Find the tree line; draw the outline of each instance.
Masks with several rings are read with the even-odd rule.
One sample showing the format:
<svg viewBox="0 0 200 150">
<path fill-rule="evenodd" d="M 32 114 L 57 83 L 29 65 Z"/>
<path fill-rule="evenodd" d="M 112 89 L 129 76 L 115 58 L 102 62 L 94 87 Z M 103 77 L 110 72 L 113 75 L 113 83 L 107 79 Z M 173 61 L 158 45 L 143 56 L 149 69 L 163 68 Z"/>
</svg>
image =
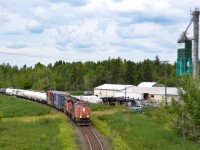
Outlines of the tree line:
<svg viewBox="0 0 200 150">
<path fill-rule="evenodd" d="M 85 62 L 67 62 L 60 60 L 51 65 L 51 63 L 46 66 L 40 63 L 36 63 L 34 67 L 28 67 L 25 65 L 20 68 L 16 66 L 11 66 L 9 63 L 0 65 L 0 87 L 10 87 L 23 89 L 46 90 L 52 89 L 53 90 L 59 90 L 63 91 L 67 90 L 70 91 L 91 90 L 95 87 L 104 84 L 128 84 L 137 85 L 142 82 L 153 82 L 151 81 L 162 83 L 164 84 L 166 82 L 167 86 L 176 86 L 176 64 L 165 64 L 160 61 L 158 56 L 156 56 L 156 60 L 152 61 L 148 59 L 141 62 L 136 62 L 119 58 L 115 58 L 96 62 L 91 61 Z M 165 68 L 166 69 L 166 81 L 165 79 Z"/>
</svg>

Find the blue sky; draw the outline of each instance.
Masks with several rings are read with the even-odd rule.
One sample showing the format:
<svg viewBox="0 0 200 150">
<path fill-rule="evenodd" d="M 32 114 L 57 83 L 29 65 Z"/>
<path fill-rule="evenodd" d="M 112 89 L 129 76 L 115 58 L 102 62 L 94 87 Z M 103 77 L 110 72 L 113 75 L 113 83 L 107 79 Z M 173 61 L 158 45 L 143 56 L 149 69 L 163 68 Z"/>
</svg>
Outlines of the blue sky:
<svg viewBox="0 0 200 150">
<path fill-rule="evenodd" d="M 46 65 L 50 63 L 54 64 L 58 60 L 63 60 L 68 62 L 77 61 L 96 61 L 119 57 L 136 62 L 142 61 L 146 59 L 154 60 L 157 54 L 161 60 L 166 60 L 172 63 L 176 61 L 177 57 L 177 40 L 180 36 L 181 32 L 185 30 L 191 18 L 189 10 L 193 10 L 200 5 L 198 0 L 146 0 L 34 0 L 30 1 L 24 0 L 14 0 L 10 1 L 6 0 L 0 0 L 0 7 L 0 64 L 7 63 L 21 67 L 25 64 L 28 66 L 34 66 L 38 61 Z M 192 25 L 187 35 L 193 37 Z"/>
</svg>

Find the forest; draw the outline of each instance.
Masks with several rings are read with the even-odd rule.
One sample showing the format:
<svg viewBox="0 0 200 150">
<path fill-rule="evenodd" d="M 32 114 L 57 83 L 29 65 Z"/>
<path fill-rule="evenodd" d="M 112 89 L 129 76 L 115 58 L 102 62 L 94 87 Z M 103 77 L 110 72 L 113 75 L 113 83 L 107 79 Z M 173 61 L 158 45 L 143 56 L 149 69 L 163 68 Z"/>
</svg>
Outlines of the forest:
<svg viewBox="0 0 200 150">
<path fill-rule="evenodd" d="M 166 83 L 167 86 L 176 86 L 177 79 L 176 74 L 176 64 L 164 63 L 160 61 L 158 56 L 156 56 L 154 61 L 148 59 L 141 62 L 136 62 L 119 58 L 120 57 L 101 61 L 94 62 L 90 61 L 84 62 L 67 62 L 60 60 L 55 62 L 55 64 L 51 64 L 51 63 L 46 66 L 38 62 L 34 67 L 28 67 L 25 65 L 20 68 L 16 66 L 11 66 L 9 63 L 0 65 L 0 87 L 10 87 L 23 89 L 44 90 L 58 90 L 63 91 L 67 90 L 70 91 L 74 91 L 93 90 L 94 87 L 104 84 L 128 84 L 137 85 L 142 82 L 158 82 L 164 84 Z"/>
</svg>

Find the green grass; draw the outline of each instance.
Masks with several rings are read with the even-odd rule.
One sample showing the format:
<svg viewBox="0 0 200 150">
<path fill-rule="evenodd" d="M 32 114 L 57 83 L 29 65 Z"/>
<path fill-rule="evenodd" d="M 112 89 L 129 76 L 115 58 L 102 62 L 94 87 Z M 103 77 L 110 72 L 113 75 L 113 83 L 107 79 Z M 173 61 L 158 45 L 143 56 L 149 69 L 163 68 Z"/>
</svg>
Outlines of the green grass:
<svg viewBox="0 0 200 150">
<path fill-rule="evenodd" d="M 105 141 L 109 147 L 110 149 L 119 150 L 128 150 L 130 149 L 126 142 L 121 138 L 123 137 L 120 137 L 118 133 L 114 131 L 112 131 L 109 125 L 106 121 L 102 121 L 95 116 L 92 117 L 92 122 L 93 124 L 100 132 L 104 137 Z"/>
<path fill-rule="evenodd" d="M 3 95 L 0 95 L 0 112 L 4 113 L 3 114 L 3 117 L 12 117 L 29 116 L 39 116 L 52 113 L 51 112 L 51 109 L 49 107 L 41 105 L 39 105 L 30 101 L 22 100 L 15 97 Z"/>
<path fill-rule="evenodd" d="M 58 119 L 52 119 L 54 120 L 48 119 L 42 119 L 35 122 L 22 122 L 14 120 L 10 120 L 8 121 L 2 122 L 0 130 L 0 137 L 1 141 L 0 144 L 0 148 L 5 149 L 33 149 L 31 150 L 40 149 L 61 149 L 62 147 L 62 143 L 58 140 L 59 126 L 60 120 Z"/>
<path fill-rule="evenodd" d="M 75 142 L 75 135 L 72 127 L 69 123 L 67 118 L 63 114 L 56 112 L 51 113 L 51 108 L 32 102 L 22 100 L 12 97 L 0 95 L 0 111 L 3 112 L 3 117 L 0 122 L 0 150 L 10 150 L 14 149 L 27 150 L 27 149 L 32 150 L 38 149 L 39 150 L 51 150 L 49 149 L 62 150 L 64 149 L 69 150 L 76 150 L 79 148 Z"/>
<path fill-rule="evenodd" d="M 68 92 L 72 95 L 83 95 L 84 93 L 84 91 L 66 91 Z"/>
<path fill-rule="evenodd" d="M 148 150 L 189 150 L 187 149 L 194 150 L 198 150 L 200 149 L 200 145 L 196 143 L 187 140 L 183 140 L 180 136 L 177 135 L 167 128 L 165 128 L 163 124 L 159 124 L 154 121 L 149 117 L 146 116 L 142 114 L 137 114 L 133 111 L 127 110 L 126 111 L 118 109 L 119 110 L 117 113 L 106 115 L 93 116 L 93 123 L 104 136 L 107 139 L 108 143 L 112 148 L 120 150 L 122 145 L 123 145 L 123 149 L 130 149 L 139 150 L 143 149 Z M 116 136 L 118 139 L 118 141 L 115 140 Z"/>
<path fill-rule="evenodd" d="M 91 111 L 98 111 L 111 110 L 118 108 L 121 108 L 121 106 L 109 106 L 105 104 L 91 103 L 90 106 Z"/>
<path fill-rule="evenodd" d="M 63 120 L 59 125 L 60 132 L 59 135 L 59 139 L 62 143 L 63 148 L 61 149 L 72 150 L 76 150 L 78 149 L 78 145 L 75 142 L 75 134 L 73 129 L 68 122 L 67 123 L 65 119 L 65 121 Z"/>
</svg>

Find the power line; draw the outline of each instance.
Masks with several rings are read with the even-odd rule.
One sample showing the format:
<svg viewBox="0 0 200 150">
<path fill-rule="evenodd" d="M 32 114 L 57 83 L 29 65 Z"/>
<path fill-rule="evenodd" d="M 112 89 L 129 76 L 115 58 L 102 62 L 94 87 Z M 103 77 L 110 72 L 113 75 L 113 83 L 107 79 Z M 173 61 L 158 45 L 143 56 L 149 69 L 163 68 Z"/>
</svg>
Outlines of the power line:
<svg viewBox="0 0 200 150">
<path fill-rule="evenodd" d="M 56 57 L 52 58 L 54 57 L 41 56 L 35 55 L 21 54 L 14 53 L 6 52 L 1 52 L 0 50 L 0 54 L 10 55 L 21 56 L 30 57 L 35 58 L 39 58 L 52 59 L 60 59 L 64 60 L 66 58 L 54 58 Z"/>
<path fill-rule="evenodd" d="M 67 61 L 80 61 L 80 59 L 72 58 L 74 59 L 68 58 L 55 57 L 41 56 L 35 55 L 21 54 L 6 52 L 4 52 L 0 51 L 0 54 L 9 55 L 17 56 L 21 56 L 35 58 L 41 58 L 48 59 L 61 60 L 65 60 L 65 62 L 67 58 Z M 95 60 L 82 60 L 82 62 L 93 61 Z"/>
</svg>

